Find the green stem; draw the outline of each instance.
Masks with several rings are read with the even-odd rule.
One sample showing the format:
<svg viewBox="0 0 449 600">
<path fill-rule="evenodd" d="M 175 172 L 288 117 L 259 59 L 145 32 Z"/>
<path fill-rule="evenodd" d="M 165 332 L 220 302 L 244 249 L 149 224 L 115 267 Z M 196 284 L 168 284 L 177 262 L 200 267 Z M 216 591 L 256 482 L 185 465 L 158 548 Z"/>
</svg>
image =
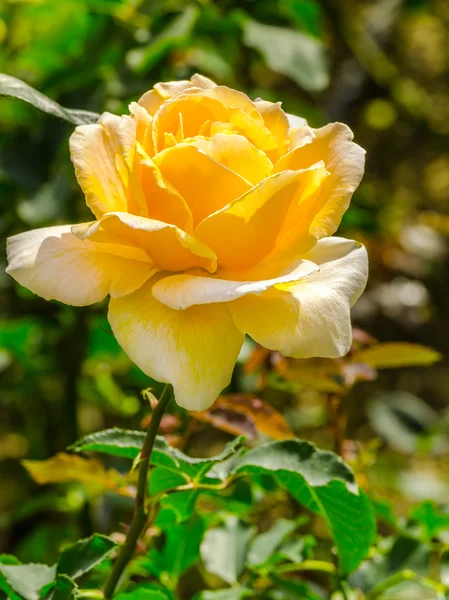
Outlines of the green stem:
<svg viewBox="0 0 449 600">
<path fill-rule="evenodd" d="M 343 581 L 339 579 L 338 582 L 338 590 L 340 591 L 343 598 L 343 600 L 349 600 L 349 597 L 347 592 L 346 583 Z"/>
<path fill-rule="evenodd" d="M 332 574 L 336 572 L 335 566 L 331 563 L 325 561 L 313 560 L 306 560 L 300 563 L 292 563 L 280 566 L 275 570 L 276 574 L 287 573 L 297 571 L 317 571 Z"/>
<path fill-rule="evenodd" d="M 149 514 L 146 504 L 146 500 L 148 487 L 148 474 L 150 459 L 161 420 L 171 396 L 169 392 L 170 386 L 167 384 L 164 388 L 157 404 L 154 408 L 148 428 L 145 440 L 140 454 L 140 458 L 138 480 L 134 511 L 132 519 L 125 542 L 121 548 L 118 557 L 106 582 L 104 589 L 104 597 L 107 599 L 111 598 L 122 575 L 134 552 L 138 539 L 143 531 L 147 522 Z"/>
<path fill-rule="evenodd" d="M 443 599 L 444 597 L 445 586 L 434 580 L 427 578 L 407 569 L 389 577 L 379 584 L 374 587 L 366 596 L 367 600 L 374 600 L 382 596 L 389 589 L 407 581 L 414 581 L 435 590 L 438 594 L 439 593 Z"/>
</svg>

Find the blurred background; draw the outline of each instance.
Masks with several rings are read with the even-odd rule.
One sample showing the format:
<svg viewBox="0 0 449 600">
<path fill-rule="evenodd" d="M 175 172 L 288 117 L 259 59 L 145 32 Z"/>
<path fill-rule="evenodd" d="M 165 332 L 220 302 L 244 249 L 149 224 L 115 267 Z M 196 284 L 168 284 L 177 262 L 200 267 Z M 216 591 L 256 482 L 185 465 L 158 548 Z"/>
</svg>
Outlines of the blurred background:
<svg viewBox="0 0 449 600">
<path fill-rule="evenodd" d="M 282 102 L 284 110 L 307 118 L 314 128 L 335 120 L 350 124 L 357 142 L 367 150 L 367 171 L 338 232 L 362 241 L 368 246 L 371 265 L 368 289 L 353 311 L 355 339 L 351 356 L 341 361 L 290 361 L 246 343 L 228 393 L 211 410 L 195 419 L 174 409 L 162 426 L 172 441 L 197 456 L 218 447 L 232 435 L 243 431 L 251 441 L 265 436 L 279 438 L 294 434 L 338 451 L 350 462 L 373 499 L 386 528 L 426 499 L 443 505 L 449 499 L 449 366 L 449 254 L 449 3 L 445 0 L 230 0 L 194 2 L 175 0 L 3 0 L 0 6 L 0 71 L 20 78 L 67 107 L 123 114 L 129 104 L 158 81 L 189 78 L 195 71 L 256 97 Z M 107 427 L 141 428 L 149 411 L 139 391 L 153 385 L 126 357 L 112 336 L 105 315 L 105 303 L 80 310 L 43 300 L 17 285 L 1 267 L 0 272 L 0 471 L 3 477 L 0 498 L 0 552 L 13 552 L 23 561 L 53 561 L 60 546 L 94 530 L 109 531 L 121 510 L 126 516 L 131 500 L 124 495 L 103 498 L 100 474 L 60 475 L 60 479 L 82 479 L 42 487 L 33 481 L 19 460 L 50 458 L 84 434 Z M 18 101 L 0 97 L 0 262 L 5 263 L 5 237 L 25 230 L 60 223 L 77 223 L 91 219 L 70 163 L 67 140 L 73 128 Z M 409 345 L 420 344 L 437 352 Z"/>
</svg>

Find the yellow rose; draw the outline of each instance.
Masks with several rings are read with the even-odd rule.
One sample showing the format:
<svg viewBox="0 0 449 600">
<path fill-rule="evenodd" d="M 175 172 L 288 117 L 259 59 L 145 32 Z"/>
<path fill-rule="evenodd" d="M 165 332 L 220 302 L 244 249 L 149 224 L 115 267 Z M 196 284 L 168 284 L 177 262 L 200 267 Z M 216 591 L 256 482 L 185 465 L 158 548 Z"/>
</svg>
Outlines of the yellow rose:
<svg viewBox="0 0 449 600">
<path fill-rule="evenodd" d="M 245 95 L 195 74 L 190 81 L 160 83 L 130 107 L 130 117 L 104 113 L 96 124 L 77 126 L 69 142 L 77 178 L 96 220 L 90 223 L 45 228 L 16 235 L 8 240 L 9 274 L 36 294 L 72 305 L 89 305 L 111 295 L 108 317 L 115 336 L 129 356 L 150 377 L 173 384 L 177 403 L 191 410 L 206 409 L 228 383 L 246 333 L 265 347 L 293 357 L 338 357 L 348 352 L 351 341 L 350 308 L 366 286 L 368 257 L 362 244 L 330 235 L 334 234 L 364 171 L 364 151 L 352 141 L 352 133 L 344 124 L 336 123 L 311 130 L 303 119 L 285 114 L 279 104 L 260 100 L 252 101 Z"/>
</svg>

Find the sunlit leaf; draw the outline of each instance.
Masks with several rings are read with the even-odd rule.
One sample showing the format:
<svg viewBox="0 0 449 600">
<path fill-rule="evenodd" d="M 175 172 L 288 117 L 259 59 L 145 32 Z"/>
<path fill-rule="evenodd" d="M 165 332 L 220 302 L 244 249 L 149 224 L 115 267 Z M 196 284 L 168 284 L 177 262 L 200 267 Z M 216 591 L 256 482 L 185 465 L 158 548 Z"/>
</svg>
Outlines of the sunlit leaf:
<svg viewBox="0 0 449 600">
<path fill-rule="evenodd" d="M 51 582 L 55 578 L 56 567 L 43 564 L 37 564 L 33 563 L 21 565 L 8 565 L 0 563 L 0 570 L 7 582 L 15 592 L 21 596 L 26 600 L 38 600 L 41 588 Z"/>
<path fill-rule="evenodd" d="M 341 366 L 337 360 L 321 358 L 313 358 L 311 359 L 289 359 L 280 362 L 276 369 L 279 374 L 288 381 L 297 384 L 302 387 L 323 392 L 333 392 L 338 393 L 344 391 L 344 387 L 341 372 Z"/>
<path fill-rule="evenodd" d="M 331 452 L 320 450 L 308 442 L 297 440 L 267 443 L 251 450 L 236 460 L 233 469 L 239 473 L 258 474 L 266 472 L 274 473 L 278 481 L 300 502 L 312 511 L 324 518 L 338 550 L 341 568 L 346 572 L 352 572 L 365 557 L 375 537 L 375 519 L 371 503 L 363 492 L 357 488 L 352 471 L 338 456 Z"/>
<path fill-rule="evenodd" d="M 268 471 L 278 474 L 282 472 L 293 473 L 304 479 L 309 486 L 323 486 L 335 479 L 341 480 L 352 494 L 357 494 L 358 490 L 353 473 L 349 467 L 344 463 L 342 459 L 332 452 L 320 450 L 310 443 L 302 440 L 291 439 L 283 441 L 266 443 L 250 450 L 239 458 L 233 467 L 236 472 L 243 472 L 247 473 Z"/>
<path fill-rule="evenodd" d="M 145 432 L 141 431 L 133 431 L 115 428 L 101 431 L 87 435 L 68 448 L 71 452 L 95 451 L 115 456 L 126 458 L 133 460 L 137 457 L 143 445 L 145 438 Z"/>
<path fill-rule="evenodd" d="M 407 392 L 400 391 L 385 393 L 374 398 L 368 405 L 368 414 L 375 431 L 385 439 L 391 447 L 397 451 L 409 454 L 413 453 L 421 447 L 425 450 L 440 453 L 448 449 L 448 441 L 445 435 L 434 430 L 438 424 L 438 415 L 431 407 L 418 397 Z"/>
<path fill-rule="evenodd" d="M 157 435 L 151 459 L 152 464 L 182 471 L 186 475 L 193 478 L 205 473 L 215 464 L 224 461 L 236 453 L 241 445 L 242 438 L 237 438 L 228 443 L 220 454 L 207 458 L 194 458 L 169 445 L 165 438 Z M 71 446 L 69 450 L 76 452 L 87 451 L 96 451 L 112 455 L 135 459 L 138 455 L 145 439 L 145 432 L 122 430 L 115 428 L 102 431 L 86 436 Z"/>
<path fill-rule="evenodd" d="M 224 589 L 216 590 L 211 590 L 202 592 L 197 596 L 195 600 L 241 600 L 244 598 L 248 598 L 252 596 L 251 590 L 245 587 L 237 585 L 233 587 Z"/>
<path fill-rule="evenodd" d="M 36 482 L 40 484 L 68 482 L 69 481 L 77 481 L 83 484 L 88 492 L 94 494 L 100 494 L 112 491 L 124 495 L 131 495 L 127 489 L 128 479 L 112 469 L 106 470 L 98 460 L 88 459 L 78 456 L 60 453 L 49 459 L 41 461 L 29 460 L 23 460 L 22 463 Z"/>
<path fill-rule="evenodd" d="M 253 565 L 259 565 L 264 563 L 269 560 L 272 555 L 279 547 L 282 543 L 296 528 L 296 522 L 292 520 L 282 519 L 278 519 L 271 528 L 271 529 L 264 533 L 258 535 L 252 540 L 248 554 L 248 564 Z"/>
<path fill-rule="evenodd" d="M 212 406 L 207 410 L 196 413 L 194 418 L 211 423 L 216 428 L 234 435 L 244 435 L 251 439 L 256 438 L 258 433 L 262 433 L 267 436 L 274 439 L 285 439 L 293 437 L 293 433 L 282 415 L 266 402 L 251 394 L 233 394 L 226 396 L 220 396 Z"/>
<path fill-rule="evenodd" d="M 76 125 L 95 123 L 99 117 L 98 114 L 87 111 L 75 109 L 66 109 L 57 103 L 19 79 L 5 74 L 0 74 L 0 96 L 6 96 L 16 98 L 26 102 L 43 112 L 49 114 Z"/>
<path fill-rule="evenodd" d="M 233 516 L 228 518 L 223 526 L 213 528 L 207 531 L 201 545 L 201 555 L 206 568 L 209 572 L 219 576 L 224 581 L 231 585 L 237 583 L 239 577 L 244 570 L 247 554 L 249 542 L 254 533 L 254 529 Z"/>
<path fill-rule="evenodd" d="M 390 342 L 392 343 L 376 344 L 375 346 L 358 351 L 352 357 L 352 362 L 357 362 L 364 363 L 374 368 L 379 369 L 397 368 L 411 366 L 426 366 L 431 365 L 438 361 L 442 358 L 441 354 L 430 348 L 417 344 L 397 342 Z"/>
<path fill-rule="evenodd" d="M 8 583 L 2 572 L 0 567 L 0 591 L 4 592 L 9 600 L 21 600 Z M 14 556 L 6 554 L 2 554 L 0 557 L 0 565 L 21 565 L 20 561 Z"/>
<path fill-rule="evenodd" d="M 365 561 L 355 573 L 349 579 L 351 586 L 361 589 L 365 593 L 380 585 L 391 576 L 404 571 L 418 575 L 428 575 L 430 554 L 430 546 L 411 536 L 404 534 L 392 540 L 382 553 L 377 553 L 373 559 Z M 428 598 L 422 595 L 423 590 L 415 587 L 416 595 L 410 594 L 410 589 L 405 591 L 403 599 L 413 598 Z M 389 596 L 393 599 L 396 595 L 384 594 L 385 599 Z M 432 595 L 428 597 L 434 599 L 443 597 Z M 380 600 L 381 596 L 372 594 Z"/>
<path fill-rule="evenodd" d="M 264 57 L 269 67 L 274 71 L 289 77 L 306 90 L 317 92 L 326 88 L 329 82 L 328 67 L 323 43 L 319 40 L 311 37 L 301 32 L 282 27 L 267 25 L 248 19 L 244 25 L 244 41 L 246 45 L 259 51 Z"/>
<path fill-rule="evenodd" d="M 299 537 L 294 537 L 288 540 L 277 549 L 277 554 L 293 562 L 301 562 L 310 557 L 313 547 L 317 544 L 315 539 L 311 534 Z"/>
</svg>

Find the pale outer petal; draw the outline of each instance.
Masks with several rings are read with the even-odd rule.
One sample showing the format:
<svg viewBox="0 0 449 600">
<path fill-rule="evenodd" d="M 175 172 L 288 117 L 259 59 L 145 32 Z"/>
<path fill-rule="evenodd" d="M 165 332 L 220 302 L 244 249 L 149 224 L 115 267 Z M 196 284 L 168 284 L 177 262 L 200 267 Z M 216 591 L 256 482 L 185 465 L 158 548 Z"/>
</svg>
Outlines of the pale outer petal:
<svg viewBox="0 0 449 600">
<path fill-rule="evenodd" d="M 349 351 L 352 338 L 350 315 L 350 309 L 364 290 L 368 274 L 368 259 L 364 246 L 356 242 L 336 237 L 323 239 L 303 257 L 319 265 L 320 270 L 294 283 L 281 284 L 261 295 L 248 295 L 228 304 L 236 324 L 242 332 L 248 333 L 253 339 L 268 349 L 280 351 L 284 355 L 298 358 L 319 357 L 337 358 L 344 355 Z"/>
<path fill-rule="evenodd" d="M 259 294 L 278 284 L 296 281 L 319 269 L 313 262 L 305 260 L 297 260 L 286 269 L 284 264 L 280 265 L 277 277 L 255 280 L 254 276 L 263 274 L 263 269 L 254 269 L 239 273 L 240 278 L 247 276 L 248 280 L 242 279 L 237 281 L 228 279 L 226 272 L 220 273 L 221 277 L 214 278 L 188 274 L 179 274 L 160 279 L 153 287 L 153 294 L 157 300 L 175 310 L 184 310 L 190 306 L 231 301 L 248 294 Z M 270 267 L 271 276 L 274 268 Z"/>
<path fill-rule="evenodd" d="M 118 341 L 130 358 L 144 373 L 161 382 L 170 382 L 174 388 L 176 402 L 188 410 L 202 410 L 207 408 L 213 403 L 224 388 L 229 384 L 234 366 L 242 345 L 244 337 L 235 326 L 226 304 L 218 304 L 192 307 L 184 311 L 175 311 L 158 302 L 153 296 L 151 290 L 153 282 L 149 280 L 141 289 L 125 298 L 111 299 L 108 317 L 115 336 Z"/>
<path fill-rule="evenodd" d="M 297 129 L 308 126 L 307 120 L 305 118 L 290 114 L 291 113 L 286 113 L 289 125 L 291 129 Z"/>
<path fill-rule="evenodd" d="M 98 251 L 96 245 L 79 239 L 71 233 L 71 224 L 33 230 L 13 236 L 7 240 L 7 248 L 9 265 L 7 271 L 16 281 L 38 295 L 48 300 L 54 299 L 69 305 L 80 306 L 88 305 L 102 300 L 109 293 L 117 296 L 129 294 L 139 288 L 155 271 L 152 264 L 129 259 Z"/>
<path fill-rule="evenodd" d="M 70 137 L 69 142 L 71 158 L 75 168 L 75 172 L 78 182 L 86 197 L 86 203 L 97 218 L 110 211 L 127 211 L 127 190 L 117 166 L 116 155 L 120 153 L 120 146 L 118 136 L 118 130 L 121 123 L 120 117 L 105 112 L 96 124 L 78 126 Z"/>
</svg>

